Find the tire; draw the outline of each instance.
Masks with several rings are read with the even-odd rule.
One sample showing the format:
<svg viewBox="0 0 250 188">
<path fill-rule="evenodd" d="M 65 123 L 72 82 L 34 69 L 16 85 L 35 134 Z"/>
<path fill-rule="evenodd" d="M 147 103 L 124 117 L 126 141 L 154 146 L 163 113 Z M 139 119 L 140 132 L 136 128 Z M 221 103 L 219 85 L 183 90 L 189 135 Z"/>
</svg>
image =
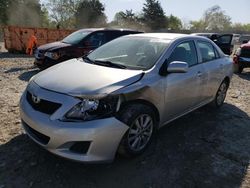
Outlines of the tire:
<svg viewBox="0 0 250 188">
<path fill-rule="evenodd" d="M 229 85 L 229 83 L 225 80 L 224 80 L 219 87 L 217 91 L 216 96 L 213 102 L 212 101 L 213 106 L 217 107 L 215 108 L 220 108 L 224 103 L 226 96 Z"/>
<path fill-rule="evenodd" d="M 156 123 L 156 117 L 154 112 L 149 106 L 141 104 L 132 104 L 134 105 L 129 105 L 121 111 L 119 119 L 130 127 L 123 137 L 121 141 L 118 149 L 118 153 L 126 157 L 134 157 L 144 152 L 144 151 L 148 146 L 151 142 L 155 131 Z"/>
</svg>

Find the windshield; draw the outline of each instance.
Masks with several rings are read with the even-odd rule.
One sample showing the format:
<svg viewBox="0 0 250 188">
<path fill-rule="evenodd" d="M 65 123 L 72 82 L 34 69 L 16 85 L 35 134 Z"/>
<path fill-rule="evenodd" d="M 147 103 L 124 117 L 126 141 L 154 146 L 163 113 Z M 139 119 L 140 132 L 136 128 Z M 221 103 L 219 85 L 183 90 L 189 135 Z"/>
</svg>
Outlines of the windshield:
<svg viewBox="0 0 250 188">
<path fill-rule="evenodd" d="M 124 66 L 129 69 L 135 69 L 146 70 L 151 68 L 161 56 L 164 50 L 169 46 L 170 40 L 161 39 L 155 38 L 144 37 L 126 36 L 127 37 L 122 37 L 114 40 L 102 46 L 91 53 L 91 54 L 87 57 L 93 61 L 108 61 L 112 63 L 112 64 L 116 64 Z"/>
<path fill-rule="evenodd" d="M 91 32 L 88 31 L 77 31 L 73 33 L 68 36 L 62 40 L 62 42 L 70 44 L 77 44 Z"/>
</svg>

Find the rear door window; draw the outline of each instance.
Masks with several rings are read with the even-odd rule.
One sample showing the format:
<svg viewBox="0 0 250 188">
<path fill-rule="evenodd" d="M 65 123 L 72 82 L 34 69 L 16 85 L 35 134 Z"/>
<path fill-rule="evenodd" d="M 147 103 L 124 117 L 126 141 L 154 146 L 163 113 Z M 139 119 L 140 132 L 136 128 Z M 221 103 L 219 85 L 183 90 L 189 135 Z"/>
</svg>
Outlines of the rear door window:
<svg viewBox="0 0 250 188">
<path fill-rule="evenodd" d="M 206 62 L 211 61 L 217 58 L 215 53 L 213 45 L 211 43 L 202 41 L 198 41 L 198 48 L 200 52 L 202 60 L 202 62 Z"/>
</svg>

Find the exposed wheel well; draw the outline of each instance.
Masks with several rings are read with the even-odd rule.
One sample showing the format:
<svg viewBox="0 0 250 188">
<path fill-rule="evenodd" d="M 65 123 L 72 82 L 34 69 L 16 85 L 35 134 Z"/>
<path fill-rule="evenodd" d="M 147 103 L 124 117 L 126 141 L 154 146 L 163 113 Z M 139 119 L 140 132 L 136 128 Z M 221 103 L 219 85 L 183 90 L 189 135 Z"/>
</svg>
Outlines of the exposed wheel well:
<svg viewBox="0 0 250 188">
<path fill-rule="evenodd" d="M 133 105 L 136 104 L 143 104 L 149 106 L 154 112 L 157 123 L 157 126 L 160 120 L 160 115 L 158 110 L 155 106 L 155 105 L 145 100 L 141 99 L 135 99 L 137 100 L 126 101 L 122 103 L 119 111 L 123 111 L 121 110 L 123 109 L 127 106 L 133 104 Z"/>
</svg>

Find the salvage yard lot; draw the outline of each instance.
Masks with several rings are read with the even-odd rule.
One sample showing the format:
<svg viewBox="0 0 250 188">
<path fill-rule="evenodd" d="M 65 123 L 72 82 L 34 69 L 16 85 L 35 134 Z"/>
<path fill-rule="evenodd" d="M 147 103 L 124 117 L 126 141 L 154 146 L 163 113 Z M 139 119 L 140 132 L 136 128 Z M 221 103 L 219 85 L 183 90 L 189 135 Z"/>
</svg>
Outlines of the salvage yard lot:
<svg viewBox="0 0 250 188">
<path fill-rule="evenodd" d="M 132 187 L 228 187 L 250 187 L 250 69 L 245 69 L 243 74 L 234 76 L 226 99 L 226 103 L 220 110 L 216 110 L 210 107 L 204 107 L 182 118 L 173 122 L 168 126 L 163 128 L 158 132 L 154 141 L 144 154 L 134 159 L 125 159 L 118 156 L 115 161 L 111 164 L 87 165 L 73 162 L 54 156 L 33 143 L 24 133 L 20 123 L 18 103 L 21 95 L 26 86 L 29 79 L 39 71 L 33 67 L 33 58 L 15 56 L 5 53 L 0 55 L 0 152 L 0 188 L 7 187 Z"/>
</svg>

